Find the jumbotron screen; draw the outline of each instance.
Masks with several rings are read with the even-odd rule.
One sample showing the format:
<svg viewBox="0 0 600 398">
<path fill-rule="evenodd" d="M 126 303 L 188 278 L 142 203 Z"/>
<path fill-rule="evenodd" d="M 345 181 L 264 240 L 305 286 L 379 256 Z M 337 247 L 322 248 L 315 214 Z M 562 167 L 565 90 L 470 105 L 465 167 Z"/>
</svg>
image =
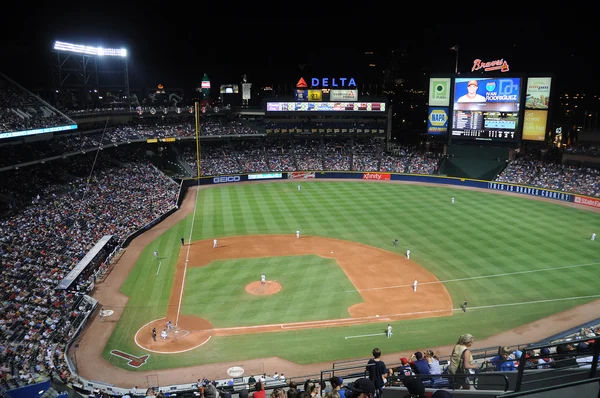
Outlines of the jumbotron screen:
<svg viewBox="0 0 600 398">
<path fill-rule="evenodd" d="M 386 107 L 384 102 L 268 102 L 266 111 L 269 112 L 331 112 L 385 112 Z"/>
<path fill-rule="evenodd" d="M 519 139 L 519 119 L 521 88 L 521 79 L 512 77 L 502 78 L 496 77 L 492 78 L 456 78 L 454 88 L 454 100 L 452 118 L 452 139 L 465 139 L 487 141 L 515 141 Z"/>
</svg>

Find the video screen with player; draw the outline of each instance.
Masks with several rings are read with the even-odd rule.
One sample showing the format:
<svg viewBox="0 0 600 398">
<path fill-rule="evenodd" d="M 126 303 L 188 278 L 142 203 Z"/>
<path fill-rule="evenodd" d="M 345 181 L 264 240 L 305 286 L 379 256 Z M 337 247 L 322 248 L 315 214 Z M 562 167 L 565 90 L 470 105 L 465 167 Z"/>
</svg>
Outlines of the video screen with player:
<svg viewBox="0 0 600 398">
<path fill-rule="evenodd" d="M 492 141 L 518 140 L 518 127 L 521 91 L 521 78 L 507 77 L 494 77 L 490 78 L 455 78 L 452 120 L 452 138 Z"/>
</svg>

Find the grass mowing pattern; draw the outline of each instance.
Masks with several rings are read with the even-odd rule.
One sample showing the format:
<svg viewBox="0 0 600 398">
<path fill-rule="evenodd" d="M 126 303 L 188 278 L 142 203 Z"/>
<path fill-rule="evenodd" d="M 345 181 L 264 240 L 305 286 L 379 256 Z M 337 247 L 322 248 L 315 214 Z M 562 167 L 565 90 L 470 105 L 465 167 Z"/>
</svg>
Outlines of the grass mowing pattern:
<svg viewBox="0 0 600 398">
<path fill-rule="evenodd" d="M 302 183 L 302 190 L 297 192 L 297 182 L 219 186 L 199 192 L 193 239 L 210 239 L 221 236 L 273 233 L 293 233 L 300 228 L 302 235 L 317 235 L 356 241 L 403 254 L 408 247 L 411 251 L 411 259 L 433 272 L 441 281 L 535 270 L 539 272 L 458 281 L 445 283 L 457 307 L 466 297 L 472 307 L 593 295 L 597 294 L 596 281 L 600 275 L 599 242 L 590 241 L 590 233 L 600 231 L 600 215 L 555 204 L 499 194 L 441 187 L 378 183 L 334 182 Z M 301 363 L 369 356 L 374 343 L 386 352 L 454 343 L 459 334 L 469 332 L 481 339 L 592 300 L 583 299 L 477 310 L 451 317 L 394 322 L 395 337 L 389 341 L 379 337 L 345 340 L 344 336 L 375 333 L 385 325 L 369 325 L 215 338 L 199 349 L 180 356 L 153 355 L 142 371 L 207 363 L 239 360 L 276 355 Z M 131 296 L 127 309 L 105 349 L 105 359 L 125 368 L 123 361 L 107 353 L 116 348 L 136 354 L 145 353 L 131 342 L 132 332 L 161 312 L 168 300 L 175 260 L 180 249 L 178 238 L 190 233 L 191 216 L 162 236 L 144 252 L 121 291 Z M 154 246 L 167 256 L 158 279 L 149 270 Z M 575 268 L 551 270 L 546 269 L 577 264 L 593 264 Z M 391 243 L 396 236 L 400 241 L 397 249 Z M 449 202 L 452 195 L 457 199 L 454 205 Z M 231 275 L 221 282 L 225 286 Z"/>
<path fill-rule="evenodd" d="M 346 293 L 355 288 L 334 259 L 326 259 L 315 255 L 222 260 L 214 261 L 204 267 L 188 268 L 182 308 L 182 315 L 196 315 L 210 320 L 215 327 L 225 327 L 297 322 L 313 320 L 322 320 L 351 317 L 347 309 L 351 306 L 364 301 L 358 292 Z M 247 284 L 260 280 L 260 275 L 264 272 L 268 280 L 276 281 L 282 285 L 282 290 L 276 294 L 268 296 L 255 296 L 244 291 Z"/>
</svg>

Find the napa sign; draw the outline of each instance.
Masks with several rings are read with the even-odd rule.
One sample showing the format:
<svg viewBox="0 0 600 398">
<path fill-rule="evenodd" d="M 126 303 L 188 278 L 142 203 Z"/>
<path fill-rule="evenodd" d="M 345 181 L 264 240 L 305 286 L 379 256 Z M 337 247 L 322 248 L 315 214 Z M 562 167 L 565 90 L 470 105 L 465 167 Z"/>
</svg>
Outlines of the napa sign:
<svg viewBox="0 0 600 398">
<path fill-rule="evenodd" d="M 354 78 L 340 77 L 324 77 L 322 78 L 314 77 L 310 79 L 310 87 L 331 88 L 356 88 L 357 86 Z M 308 88 L 308 85 L 302 76 L 296 85 L 297 88 Z"/>
</svg>

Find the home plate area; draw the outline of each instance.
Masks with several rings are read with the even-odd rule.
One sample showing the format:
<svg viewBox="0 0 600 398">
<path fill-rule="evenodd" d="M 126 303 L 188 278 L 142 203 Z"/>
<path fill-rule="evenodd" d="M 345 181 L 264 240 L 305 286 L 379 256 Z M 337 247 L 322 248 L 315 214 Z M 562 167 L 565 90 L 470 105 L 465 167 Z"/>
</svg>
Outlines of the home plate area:
<svg viewBox="0 0 600 398">
<path fill-rule="evenodd" d="M 190 331 L 183 329 L 177 328 L 173 328 L 175 329 L 168 333 L 169 337 L 170 338 L 174 338 L 172 339 L 178 340 L 183 338 L 190 334 Z"/>
</svg>

